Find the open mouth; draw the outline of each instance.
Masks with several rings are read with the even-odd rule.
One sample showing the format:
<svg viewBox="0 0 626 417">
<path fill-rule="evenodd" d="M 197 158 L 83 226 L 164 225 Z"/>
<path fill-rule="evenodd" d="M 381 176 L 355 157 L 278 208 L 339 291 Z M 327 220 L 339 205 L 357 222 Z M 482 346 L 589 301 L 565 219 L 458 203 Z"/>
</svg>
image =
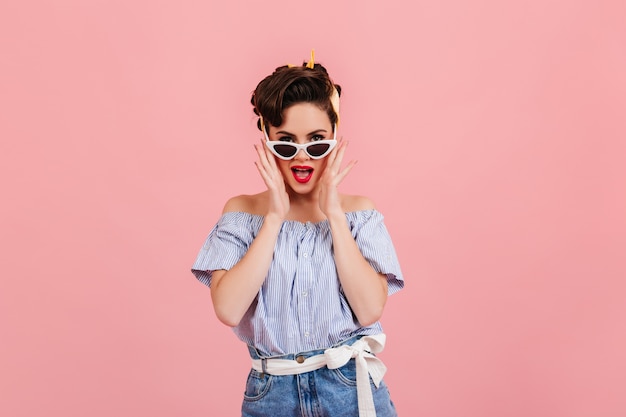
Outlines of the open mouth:
<svg viewBox="0 0 626 417">
<path fill-rule="evenodd" d="M 309 181 L 311 179 L 314 169 L 310 167 L 302 166 L 295 166 L 291 168 L 294 178 L 300 183 L 305 183 Z"/>
</svg>

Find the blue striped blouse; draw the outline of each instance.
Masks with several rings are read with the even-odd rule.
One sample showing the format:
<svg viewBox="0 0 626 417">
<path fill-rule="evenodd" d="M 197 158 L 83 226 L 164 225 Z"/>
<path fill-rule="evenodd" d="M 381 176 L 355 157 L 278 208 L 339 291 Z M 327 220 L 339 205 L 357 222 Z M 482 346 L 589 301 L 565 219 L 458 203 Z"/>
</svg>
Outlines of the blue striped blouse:
<svg viewBox="0 0 626 417">
<path fill-rule="evenodd" d="M 256 298 L 238 325 L 233 330 L 242 341 L 257 348 L 262 354 L 269 356 L 301 352 L 329 347 L 352 336 L 377 334 L 383 332 L 379 322 L 366 327 L 360 326 L 352 312 L 340 285 L 333 257 L 332 238 L 328 220 L 317 223 L 289 221 L 283 223 L 275 246 L 274 257 L 265 280 Z M 192 268 L 194 275 L 203 283 L 210 287 L 212 271 L 232 268 L 243 256 L 258 233 L 263 222 L 264 216 L 240 212 L 229 212 L 223 214 L 211 231 Z M 376 271 L 387 275 L 389 296 L 401 289 L 404 283 L 396 253 L 380 212 L 373 209 L 346 213 L 350 229 L 363 255 Z"/>
</svg>

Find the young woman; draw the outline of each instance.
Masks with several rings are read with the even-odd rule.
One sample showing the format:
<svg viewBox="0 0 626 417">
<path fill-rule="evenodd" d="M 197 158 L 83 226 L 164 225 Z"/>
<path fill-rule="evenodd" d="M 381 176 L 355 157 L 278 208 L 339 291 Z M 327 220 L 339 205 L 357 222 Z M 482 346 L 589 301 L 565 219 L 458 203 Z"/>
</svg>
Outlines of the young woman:
<svg viewBox="0 0 626 417">
<path fill-rule="evenodd" d="M 226 203 L 221 217 L 210 233 L 192 269 L 196 277 L 210 288 L 215 312 L 219 320 L 232 327 L 237 336 L 248 345 L 253 364 L 245 389 L 242 416 L 351 416 L 397 416 L 382 377 L 386 369 L 375 354 L 382 350 L 385 340 L 379 321 L 388 296 L 403 287 L 403 279 L 394 248 L 380 213 L 368 198 L 339 193 L 338 186 L 355 165 L 355 160 L 342 167 L 347 142 L 337 141 L 337 133 L 340 86 L 333 83 L 324 66 L 313 63 L 313 52 L 310 61 L 304 66 L 282 66 L 259 83 L 251 99 L 264 138 L 255 147 L 258 158 L 255 164 L 268 189 L 258 194 L 236 196 Z"/>
</svg>

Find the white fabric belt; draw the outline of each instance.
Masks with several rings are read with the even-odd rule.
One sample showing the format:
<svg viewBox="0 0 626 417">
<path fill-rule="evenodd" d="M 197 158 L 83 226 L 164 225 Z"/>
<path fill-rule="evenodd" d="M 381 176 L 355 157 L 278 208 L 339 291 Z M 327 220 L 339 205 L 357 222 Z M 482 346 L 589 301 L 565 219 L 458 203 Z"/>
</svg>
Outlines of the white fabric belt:
<svg viewBox="0 0 626 417">
<path fill-rule="evenodd" d="M 252 367 L 256 371 L 279 376 L 299 374 L 316 370 L 326 366 L 330 369 L 336 369 L 345 365 L 351 358 L 355 358 L 356 364 L 357 392 L 358 399 L 359 417 L 376 417 L 372 393 L 370 388 L 368 375 L 372 377 L 374 383 L 377 388 L 387 369 L 383 362 L 374 355 L 382 351 L 386 340 L 385 334 L 380 334 L 362 337 L 351 345 L 343 345 L 333 348 L 326 349 L 323 354 L 316 355 L 305 359 L 300 363 L 296 360 L 280 359 L 252 359 Z"/>
</svg>

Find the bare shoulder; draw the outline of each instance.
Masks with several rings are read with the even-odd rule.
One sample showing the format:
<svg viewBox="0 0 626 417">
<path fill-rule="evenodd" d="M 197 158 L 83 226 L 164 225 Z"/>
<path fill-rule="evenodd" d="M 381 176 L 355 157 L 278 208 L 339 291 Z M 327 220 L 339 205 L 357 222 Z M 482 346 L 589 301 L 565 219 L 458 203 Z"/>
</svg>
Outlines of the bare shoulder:
<svg viewBox="0 0 626 417">
<path fill-rule="evenodd" d="M 262 215 L 266 212 L 267 208 L 268 195 L 266 191 L 261 193 L 252 195 L 241 195 L 230 198 L 226 203 L 223 210 L 223 213 L 232 212 L 245 212 L 245 213 Z"/>
<path fill-rule="evenodd" d="M 364 196 L 354 195 L 342 195 L 342 205 L 345 212 L 351 212 L 375 209 L 375 205 L 373 201 L 369 198 Z"/>
</svg>

